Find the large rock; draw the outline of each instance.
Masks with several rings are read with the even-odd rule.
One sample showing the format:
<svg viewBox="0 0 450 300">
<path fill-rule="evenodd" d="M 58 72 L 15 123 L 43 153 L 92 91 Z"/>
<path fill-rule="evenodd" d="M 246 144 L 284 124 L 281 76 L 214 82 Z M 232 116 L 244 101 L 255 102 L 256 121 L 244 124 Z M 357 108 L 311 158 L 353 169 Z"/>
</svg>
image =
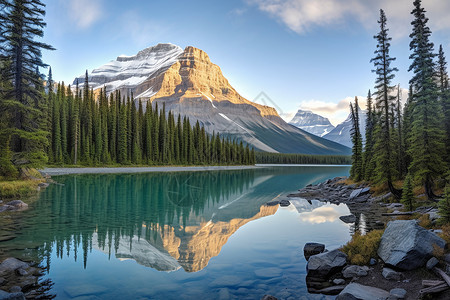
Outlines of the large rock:
<svg viewBox="0 0 450 300">
<path fill-rule="evenodd" d="M 25 269 L 29 268 L 29 265 L 26 263 L 15 258 L 6 258 L 0 265 L 0 275 L 4 273 L 15 271 L 19 269 Z"/>
<path fill-rule="evenodd" d="M 340 251 L 336 249 L 336 250 L 331 251 L 311 256 L 307 264 L 307 268 L 308 276 L 319 277 L 323 277 L 321 278 L 327 277 L 339 271 L 346 265 L 347 259 L 347 255 Z"/>
<path fill-rule="evenodd" d="M 336 298 L 336 300 L 378 300 L 387 299 L 390 295 L 390 293 L 384 290 L 378 288 L 367 286 L 362 285 L 357 283 L 350 283 Z"/>
<path fill-rule="evenodd" d="M 325 246 L 324 244 L 316 243 L 306 243 L 303 250 L 304 251 L 304 255 L 307 261 L 311 256 L 322 253 L 325 251 Z"/>
<path fill-rule="evenodd" d="M 368 275 L 369 268 L 367 266 L 349 265 L 351 266 L 347 266 L 342 272 L 344 278 L 362 277 Z"/>
<path fill-rule="evenodd" d="M 383 268 L 382 273 L 383 277 L 388 280 L 393 281 L 399 281 L 401 280 L 403 276 L 402 273 L 398 272 L 395 271 L 389 268 Z"/>
<path fill-rule="evenodd" d="M 434 247 L 444 248 L 446 244 L 444 240 L 439 237 L 435 234 L 419 226 L 415 220 L 398 220 L 389 222 L 387 227 L 381 239 L 380 245 L 378 250 L 378 254 L 383 261 L 387 264 L 404 270 L 412 270 L 424 266 L 428 260 L 433 256 Z"/>
</svg>

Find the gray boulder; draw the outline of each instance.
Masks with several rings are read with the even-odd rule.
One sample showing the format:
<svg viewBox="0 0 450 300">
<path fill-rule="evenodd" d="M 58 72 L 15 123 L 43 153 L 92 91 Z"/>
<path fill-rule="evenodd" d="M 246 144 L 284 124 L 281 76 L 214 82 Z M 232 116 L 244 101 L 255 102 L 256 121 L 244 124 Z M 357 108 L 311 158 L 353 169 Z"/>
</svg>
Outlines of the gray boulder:
<svg viewBox="0 0 450 300">
<path fill-rule="evenodd" d="M 356 283 L 351 283 L 346 286 L 344 290 L 336 297 L 336 300 L 377 300 L 386 299 L 391 295 L 387 291 L 377 288 L 363 285 Z"/>
<path fill-rule="evenodd" d="M 21 200 L 15 200 L 11 201 L 5 204 L 7 205 L 15 207 L 17 209 L 24 209 L 28 208 L 28 204 L 27 204 Z"/>
<path fill-rule="evenodd" d="M 369 269 L 367 266 L 350 265 L 350 266 L 345 267 L 343 271 L 342 272 L 344 278 L 348 278 L 359 277 L 367 276 Z"/>
<path fill-rule="evenodd" d="M 306 243 L 303 250 L 305 258 L 306 258 L 307 261 L 311 256 L 318 254 L 319 254 L 325 251 L 325 246 L 324 244 L 316 243 Z"/>
<path fill-rule="evenodd" d="M 385 231 L 381 239 L 380 245 L 378 249 L 378 255 L 386 264 L 405 270 L 412 270 L 424 266 L 428 260 L 432 257 L 434 248 L 433 245 L 438 247 L 444 249 L 446 242 L 435 234 L 419 226 L 415 220 L 398 220 L 389 222 Z"/>
<path fill-rule="evenodd" d="M 439 260 L 435 257 L 433 257 L 429 259 L 426 264 L 426 268 L 429 270 L 433 269 L 439 262 Z"/>
<path fill-rule="evenodd" d="M 395 271 L 389 268 L 383 268 L 382 273 L 383 277 L 388 280 L 393 281 L 399 281 L 401 280 L 403 276 L 402 273 L 398 272 Z"/>
<path fill-rule="evenodd" d="M 346 265 L 347 259 L 347 255 L 337 249 L 335 250 L 311 256 L 307 264 L 307 268 L 308 276 L 310 276 L 322 278 L 327 277 L 341 270 Z"/>
<path fill-rule="evenodd" d="M 345 223 L 355 223 L 356 221 L 356 216 L 352 214 L 345 216 L 340 216 L 339 219 Z"/>
<path fill-rule="evenodd" d="M 407 293 L 406 290 L 399 288 L 395 288 L 391 290 L 390 291 L 390 298 L 399 299 L 403 299 L 405 298 Z"/>
<path fill-rule="evenodd" d="M 29 265 L 26 263 L 15 258 L 6 258 L 0 265 L 0 275 L 4 273 L 5 273 L 18 270 L 19 269 L 25 269 L 29 268 Z"/>
<path fill-rule="evenodd" d="M 366 194 L 369 193 L 370 189 L 369 187 L 365 187 L 367 188 L 363 188 L 357 189 L 353 191 L 352 192 L 349 197 L 349 199 L 353 199 L 355 198 Z"/>
</svg>

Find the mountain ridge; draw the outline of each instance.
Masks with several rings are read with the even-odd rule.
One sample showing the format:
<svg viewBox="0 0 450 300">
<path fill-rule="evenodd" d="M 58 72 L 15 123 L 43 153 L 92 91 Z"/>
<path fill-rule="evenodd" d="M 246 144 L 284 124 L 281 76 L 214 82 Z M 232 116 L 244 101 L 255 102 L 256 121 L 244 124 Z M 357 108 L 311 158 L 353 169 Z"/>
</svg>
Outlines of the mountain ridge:
<svg viewBox="0 0 450 300">
<path fill-rule="evenodd" d="M 343 146 L 315 136 L 288 124 L 280 117 L 274 108 L 249 101 L 240 95 L 230 84 L 222 73 L 220 67 L 211 62 L 207 53 L 190 45 L 184 49 L 172 44 L 159 44 L 140 51 L 135 56 L 119 56 L 118 60 L 110 62 L 92 71 L 89 77 L 90 87 L 94 89 L 106 88 L 107 93 L 119 89 L 123 95 L 131 93 L 138 99 L 144 102 L 149 101 L 153 104 L 163 105 L 175 114 L 189 117 L 191 124 L 197 121 L 203 126 L 208 133 L 219 133 L 223 136 L 239 139 L 261 151 L 289 153 L 322 154 L 349 154 L 351 150 Z"/>
</svg>

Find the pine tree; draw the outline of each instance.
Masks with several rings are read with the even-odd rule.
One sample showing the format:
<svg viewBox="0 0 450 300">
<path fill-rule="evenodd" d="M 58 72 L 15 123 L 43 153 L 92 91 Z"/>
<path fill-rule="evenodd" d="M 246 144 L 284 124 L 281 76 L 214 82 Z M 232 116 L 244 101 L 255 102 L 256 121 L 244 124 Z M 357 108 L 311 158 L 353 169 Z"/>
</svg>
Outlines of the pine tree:
<svg viewBox="0 0 450 300">
<path fill-rule="evenodd" d="M 395 121 L 396 135 L 397 135 L 395 140 L 397 141 L 396 145 L 397 159 L 397 170 L 401 179 L 407 171 L 407 167 L 405 159 L 406 155 L 405 151 L 403 133 L 403 120 L 401 110 L 401 96 L 400 83 L 397 88 L 397 101 L 395 107 L 396 108 L 395 115 Z"/>
<path fill-rule="evenodd" d="M 408 70 L 413 72 L 413 77 L 409 80 L 413 90 L 412 104 L 413 108 L 411 117 L 412 122 L 409 153 L 412 159 L 410 169 L 413 173 L 416 180 L 425 186 L 425 193 L 429 199 L 435 198 L 432 188 L 434 179 L 442 175 L 445 170 L 445 164 L 441 154 L 445 151 L 443 142 L 445 138 L 444 130 L 442 125 L 443 121 L 443 117 L 441 108 L 438 102 L 438 88 L 434 78 L 435 71 L 434 56 L 433 49 L 434 45 L 430 41 L 431 31 L 427 25 L 428 19 L 425 15 L 425 11 L 421 5 L 421 0 L 415 0 L 412 14 L 415 18 L 412 22 L 413 30 L 410 36 L 411 40 L 410 45 L 412 52 L 409 59 L 413 60 Z"/>
<path fill-rule="evenodd" d="M 127 107 L 123 103 L 120 105 L 119 114 L 118 137 L 117 142 L 117 161 L 122 164 L 123 164 L 127 163 L 128 155 L 128 144 L 127 139 L 128 141 L 127 133 L 128 129 L 127 128 L 128 124 L 127 117 Z"/>
<path fill-rule="evenodd" d="M 447 224 L 448 223 L 450 223 L 450 185 L 447 185 L 445 188 L 444 193 L 444 197 L 440 200 L 438 204 L 439 212 L 442 221 Z"/>
<path fill-rule="evenodd" d="M 351 118 L 352 122 L 351 137 L 353 145 L 352 150 L 352 166 L 350 172 L 350 177 L 356 181 L 360 181 L 363 175 L 362 172 L 362 139 L 360 131 L 359 118 L 359 112 L 358 99 L 356 96 L 354 106 L 350 103 Z"/>
<path fill-rule="evenodd" d="M 375 118 L 375 114 L 373 106 L 371 91 L 369 89 L 368 93 L 367 102 L 366 126 L 365 143 L 364 147 L 363 160 L 363 178 L 368 181 L 372 180 L 375 167 L 375 161 L 373 157 L 374 153 L 374 136 Z"/>
<path fill-rule="evenodd" d="M 438 59 L 438 69 L 439 89 L 440 87 L 439 95 L 440 101 L 444 115 L 444 119 L 446 139 L 445 141 L 447 158 L 446 159 L 447 163 L 450 163 L 450 95 L 449 80 L 447 72 L 447 64 L 445 56 L 442 45 L 441 44 L 439 48 Z"/>
<path fill-rule="evenodd" d="M 70 121 L 71 125 L 70 128 L 72 132 L 71 133 L 72 140 L 70 145 L 73 150 L 72 157 L 73 164 L 76 165 L 78 162 L 79 137 L 80 131 L 80 121 L 79 116 L 80 102 L 78 80 L 76 80 L 76 84 L 75 95 L 73 105 L 72 112 L 70 115 Z"/>
<path fill-rule="evenodd" d="M 8 100 L 8 107 L 15 114 L 7 114 L 13 122 L 9 122 L 8 129 L 3 134 L 11 135 L 11 146 L 14 153 L 15 159 L 19 159 L 31 166 L 40 166 L 47 161 L 47 157 L 44 151 L 47 144 L 47 132 L 39 127 L 40 120 L 45 117 L 40 110 L 43 97 L 41 90 L 42 84 L 41 75 L 36 71 L 38 67 L 46 67 L 41 58 L 41 49 L 54 50 L 52 46 L 35 40 L 43 37 L 43 29 L 46 25 L 42 18 L 45 14 L 44 5 L 40 0 L 5 0 L 1 2 L 2 8 L 0 12 L 1 33 L 0 38 L 0 65 L 2 69 L 2 79 L 12 83 L 4 93 L 3 97 Z M 9 137 L 4 137 L 9 140 Z"/>
<path fill-rule="evenodd" d="M 374 53 L 375 57 L 370 61 L 374 63 L 375 70 L 373 70 L 377 76 L 375 84 L 376 105 L 379 110 L 380 115 L 379 124 L 379 129 L 377 132 L 375 146 L 375 155 L 377 163 L 376 171 L 380 182 L 386 182 L 393 195 L 400 199 L 401 192 L 395 189 L 392 183 L 394 175 L 395 165 L 393 154 L 393 144 L 391 138 L 391 122 L 390 118 L 391 114 L 390 109 L 393 104 L 394 97 L 390 95 L 394 88 L 391 83 L 395 76 L 394 73 L 399 70 L 395 67 L 391 67 L 391 64 L 396 58 L 390 56 L 389 52 L 390 48 L 390 41 L 393 39 L 388 36 L 387 20 L 384 11 L 380 9 L 380 18 L 378 22 L 380 26 L 380 32 L 374 37 L 377 41 L 377 48 Z"/>
<path fill-rule="evenodd" d="M 414 201 L 415 203 L 415 198 L 413 192 L 413 182 L 412 177 L 410 173 L 408 173 L 405 179 L 403 187 L 402 197 L 401 199 L 401 203 L 405 205 L 409 211 L 413 211 Z"/>
</svg>

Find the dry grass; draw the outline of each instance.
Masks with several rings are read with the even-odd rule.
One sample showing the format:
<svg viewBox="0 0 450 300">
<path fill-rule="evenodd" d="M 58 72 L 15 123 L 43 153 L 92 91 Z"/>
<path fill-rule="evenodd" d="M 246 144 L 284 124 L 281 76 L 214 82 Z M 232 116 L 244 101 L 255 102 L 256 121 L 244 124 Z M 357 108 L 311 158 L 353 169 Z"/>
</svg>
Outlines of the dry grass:
<svg viewBox="0 0 450 300">
<path fill-rule="evenodd" d="M 431 229 L 432 227 L 432 223 L 429 217 L 429 214 L 424 214 L 418 218 L 419 222 L 418 225 L 419 225 L 427 229 Z"/>
<path fill-rule="evenodd" d="M 447 243 L 450 243 L 450 224 L 446 224 L 441 227 L 442 233 L 439 234 L 440 237 L 444 239 Z"/>
<path fill-rule="evenodd" d="M 26 197 L 30 196 L 36 193 L 37 191 L 38 184 L 45 181 L 41 179 L 39 180 L 26 180 L 4 181 L 0 181 L 0 199 L 8 199 Z"/>
<path fill-rule="evenodd" d="M 361 265 L 365 265 L 369 264 L 370 259 L 377 257 L 377 252 L 381 239 L 384 230 L 374 230 L 365 235 L 362 235 L 358 232 L 354 234 L 351 240 L 345 245 L 340 249 L 348 255 L 351 264 Z"/>
</svg>

